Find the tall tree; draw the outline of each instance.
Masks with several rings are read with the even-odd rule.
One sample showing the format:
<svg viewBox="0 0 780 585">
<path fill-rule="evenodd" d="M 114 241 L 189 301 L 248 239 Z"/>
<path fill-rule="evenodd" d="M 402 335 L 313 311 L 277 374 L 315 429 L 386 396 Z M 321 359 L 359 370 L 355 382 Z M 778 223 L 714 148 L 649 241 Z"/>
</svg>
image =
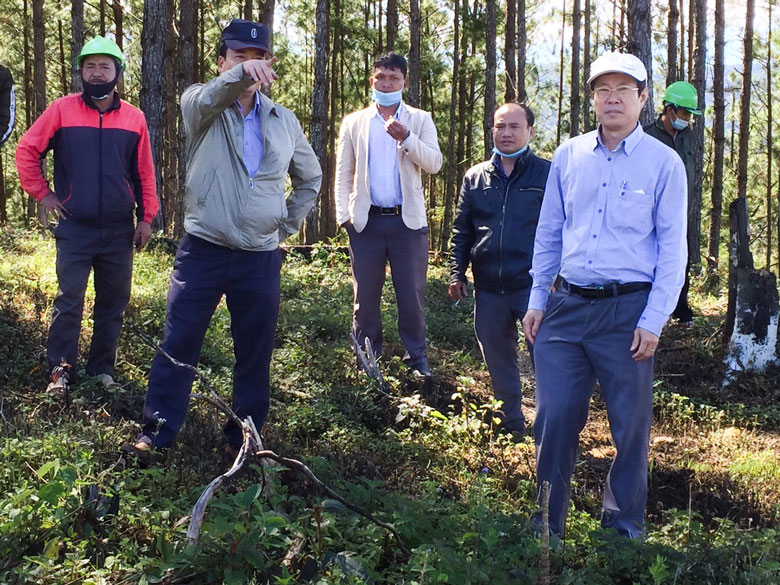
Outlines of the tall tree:
<svg viewBox="0 0 780 585">
<path fill-rule="evenodd" d="M 60 73 L 60 86 L 62 95 L 68 94 L 69 82 L 69 74 L 67 70 L 67 63 L 64 46 L 65 45 L 64 38 L 63 21 L 61 17 L 58 20 L 58 42 Z M 58 0 L 58 14 L 61 14 L 60 6 Z"/>
<path fill-rule="evenodd" d="M 527 35 L 526 20 L 526 0 L 517 0 L 517 81 L 516 85 L 517 89 L 516 96 L 518 102 L 523 103 L 527 100 L 527 94 L 525 80 L 526 58 Z"/>
<path fill-rule="evenodd" d="M 679 0 L 679 23 L 680 27 L 679 42 L 679 64 L 678 71 L 679 79 L 682 80 L 686 78 L 686 62 L 687 64 L 686 53 L 685 16 L 684 6 L 685 0 Z"/>
<path fill-rule="evenodd" d="M 708 273 L 715 286 L 718 281 L 718 270 L 720 246 L 720 234 L 722 219 L 725 136 L 725 101 L 724 88 L 725 66 L 724 60 L 725 54 L 725 0 L 715 0 L 715 14 L 714 31 L 715 35 L 714 50 L 713 95 L 713 122 L 712 126 L 713 142 L 713 157 L 711 199 L 709 244 L 708 249 Z"/>
<path fill-rule="evenodd" d="M 179 0 L 179 32 L 178 63 L 176 69 L 176 95 L 180 96 L 184 90 L 195 82 L 197 73 L 197 31 L 198 0 Z M 182 195 L 185 191 L 187 164 L 185 128 L 181 118 L 181 110 L 177 107 L 178 117 L 178 154 L 177 159 L 178 181 L 178 193 Z M 172 235 L 177 238 L 183 235 L 183 205 L 179 205 L 174 209 L 170 211 L 169 230 Z"/>
<path fill-rule="evenodd" d="M 124 28 L 123 11 L 121 3 L 117 0 L 112 0 L 112 9 L 115 27 L 115 40 L 121 51 L 124 49 Z M 124 78 L 121 77 L 117 86 L 117 90 L 122 94 L 124 91 Z"/>
<path fill-rule="evenodd" d="M 312 101 L 310 136 L 312 147 L 323 170 L 327 174 L 328 169 L 327 152 L 328 137 L 327 132 L 328 96 L 328 69 L 329 27 L 330 0 L 317 0 L 315 15 L 315 38 L 314 83 Z M 320 205 L 316 203 L 306 218 L 303 233 L 304 243 L 309 244 L 316 242 L 320 238 L 318 215 Z M 327 182 L 323 181 L 324 185 L 320 192 L 328 194 Z"/>
<path fill-rule="evenodd" d="M 142 59 L 140 106 L 145 114 L 149 132 L 156 177 L 157 193 L 162 194 L 163 145 L 165 128 L 164 108 L 165 98 L 165 76 L 164 61 L 166 53 L 166 39 L 168 32 L 169 13 L 167 0 L 146 0 L 144 4 L 142 33 L 141 37 Z M 164 197 L 160 197 L 160 211 L 153 227 L 158 230 L 167 223 L 165 218 L 168 212 L 167 206 L 168 202 Z"/>
<path fill-rule="evenodd" d="M 34 105 L 36 118 L 41 115 L 46 108 L 47 103 L 46 99 L 45 36 L 44 7 L 44 0 L 33 0 L 32 4 L 33 12 L 33 39 L 34 61 L 33 73 L 34 93 L 35 98 Z"/>
<path fill-rule="evenodd" d="M 571 65 L 571 95 L 570 134 L 571 138 L 580 134 L 580 110 L 581 106 L 580 85 L 580 42 L 582 16 L 581 11 L 581 4 L 580 0 L 573 0 L 572 21 Z"/>
<path fill-rule="evenodd" d="M 398 9 L 397 0 L 387 0 L 386 11 L 386 51 L 391 52 L 395 51 L 395 42 L 397 37 L 398 27 Z"/>
<path fill-rule="evenodd" d="M 701 263 L 701 219 L 705 124 L 701 120 L 696 124 L 692 124 L 694 157 L 694 184 L 693 193 L 689 193 L 688 200 L 688 229 L 687 236 L 689 261 L 693 264 Z M 692 83 L 697 90 L 698 100 L 698 109 L 703 112 L 706 110 L 706 88 L 707 0 L 696 0 L 694 5 L 695 17 L 695 33 L 696 39 L 693 63 L 693 76 Z"/>
<path fill-rule="evenodd" d="M 755 0 L 746 0 L 746 12 L 743 61 L 743 70 L 740 111 L 738 154 L 738 168 L 737 175 L 738 197 L 746 199 L 747 193 L 748 171 L 748 156 L 750 129 L 750 106 L 752 83 L 753 48 L 753 24 L 755 9 Z"/>
<path fill-rule="evenodd" d="M 273 52 L 274 24 L 274 18 L 275 14 L 276 0 L 261 0 L 258 10 L 258 21 L 266 25 L 269 30 L 269 47 Z"/>
<path fill-rule="evenodd" d="M 450 86 L 450 99 L 447 142 L 447 161 L 445 185 L 445 209 L 442 226 L 441 251 L 445 252 L 448 246 L 449 234 L 451 229 L 453 209 L 458 187 L 457 178 L 457 162 L 455 150 L 456 146 L 456 134 L 455 130 L 457 121 L 456 116 L 458 105 L 459 87 L 461 86 L 460 73 L 460 17 L 459 0 L 454 0 L 453 5 L 453 40 L 454 44 L 453 53 L 452 82 Z"/>
<path fill-rule="evenodd" d="M 486 0 L 486 58 L 484 108 L 483 126 L 485 149 L 485 158 L 489 158 L 493 149 L 492 132 L 492 115 L 496 107 L 496 73 L 497 69 L 496 44 L 497 27 L 496 0 Z"/>
<path fill-rule="evenodd" d="M 667 36 L 667 64 L 666 87 L 677 81 L 682 79 L 678 75 L 678 52 L 677 29 L 680 15 L 678 7 L 678 0 L 669 0 Z"/>
<path fill-rule="evenodd" d="M 515 100 L 516 96 L 516 80 L 517 74 L 516 65 L 517 37 L 515 33 L 517 0 L 506 0 L 505 41 L 504 53 L 505 69 L 505 93 L 504 98 L 505 102 L 511 102 Z"/>
<path fill-rule="evenodd" d="M 592 4 L 591 0 L 585 0 L 584 21 L 583 69 L 583 78 L 586 82 L 590 75 L 591 51 L 591 32 Z M 584 91 L 583 108 L 583 121 L 584 131 L 587 132 L 593 129 L 593 124 L 591 120 L 589 87 Z"/>
<path fill-rule="evenodd" d="M 408 59 L 409 79 L 408 97 L 409 102 L 412 106 L 419 107 L 420 101 L 420 62 L 421 22 L 420 5 L 419 0 L 410 0 L 410 43 Z"/>
<path fill-rule="evenodd" d="M 98 4 L 99 10 L 99 32 L 101 36 L 106 36 L 106 9 L 105 0 L 99 0 Z"/>
<path fill-rule="evenodd" d="M 767 127 L 766 142 L 767 146 L 766 197 L 766 228 L 767 236 L 765 269 L 770 272 L 772 259 L 773 245 L 773 191 L 772 170 L 774 157 L 773 128 L 772 70 L 772 0 L 768 4 L 768 24 L 767 47 L 766 75 L 767 85 Z"/>
<path fill-rule="evenodd" d="M 563 0 L 561 19 L 560 56 L 559 54 L 559 81 L 558 88 L 557 111 L 556 134 L 556 146 L 561 143 L 563 108 L 564 67 L 565 69 L 565 54 L 564 45 L 566 22 L 566 0 Z"/>
<path fill-rule="evenodd" d="M 70 92 L 75 93 L 81 91 L 81 77 L 75 66 L 76 60 L 83 46 L 84 29 L 83 20 L 83 0 L 71 0 L 71 38 L 70 51 L 71 57 L 70 61 L 71 75 Z"/>
<path fill-rule="evenodd" d="M 651 29 L 648 25 L 651 21 L 651 7 L 650 0 L 628 0 L 628 52 L 639 58 L 645 66 L 648 76 L 648 99 L 640 115 L 640 122 L 643 126 L 652 123 L 654 119 L 652 72 Z"/>
</svg>

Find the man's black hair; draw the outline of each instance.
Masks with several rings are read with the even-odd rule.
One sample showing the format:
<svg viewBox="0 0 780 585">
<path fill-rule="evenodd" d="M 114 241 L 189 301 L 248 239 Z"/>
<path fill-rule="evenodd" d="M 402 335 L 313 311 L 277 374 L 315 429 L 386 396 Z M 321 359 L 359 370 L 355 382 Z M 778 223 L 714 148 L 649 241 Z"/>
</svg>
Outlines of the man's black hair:
<svg viewBox="0 0 780 585">
<path fill-rule="evenodd" d="M 228 48 L 226 43 L 223 41 L 220 42 L 219 51 L 219 56 L 225 58 L 226 58 Z"/>
<path fill-rule="evenodd" d="M 516 102 L 506 102 L 495 109 L 493 113 L 493 120 L 498 110 L 505 106 L 510 105 L 514 105 L 520 107 L 524 111 L 527 122 L 527 126 L 530 128 L 534 126 L 535 120 L 535 116 L 532 110 L 528 105 Z"/>
<path fill-rule="evenodd" d="M 375 70 L 379 68 L 394 69 L 400 70 L 403 76 L 406 77 L 407 71 L 407 62 L 404 57 L 396 53 L 386 53 L 388 54 L 381 55 L 376 58 L 373 64 L 373 69 Z"/>
</svg>

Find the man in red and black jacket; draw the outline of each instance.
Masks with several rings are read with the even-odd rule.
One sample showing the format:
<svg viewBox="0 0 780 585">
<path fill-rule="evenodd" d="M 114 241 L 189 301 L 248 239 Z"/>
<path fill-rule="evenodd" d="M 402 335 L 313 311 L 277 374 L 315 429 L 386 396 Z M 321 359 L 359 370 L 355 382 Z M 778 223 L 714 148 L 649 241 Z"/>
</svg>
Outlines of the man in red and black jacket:
<svg viewBox="0 0 780 585">
<path fill-rule="evenodd" d="M 76 364 L 85 290 L 90 270 L 94 270 L 95 299 L 93 335 L 85 372 L 107 385 L 113 384 L 116 345 L 122 322 L 122 314 L 130 298 L 133 248 L 141 249 L 151 236 L 151 222 L 159 209 L 148 129 L 142 112 L 118 97 L 115 87 L 125 65 L 121 51 L 114 41 L 98 36 L 85 45 L 78 58 L 84 93 L 68 95 L 53 102 L 24 135 L 17 148 L 16 162 L 22 188 L 59 220 L 54 230 L 57 253 L 56 266 L 59 286 L 47 343 L 47 358 L 53 373 L 62 362 L 68 363 L 67 374 Z M 54 151 L 54 191 L 43 173 L 42 164 L 49 149 Z"/>
</svg>

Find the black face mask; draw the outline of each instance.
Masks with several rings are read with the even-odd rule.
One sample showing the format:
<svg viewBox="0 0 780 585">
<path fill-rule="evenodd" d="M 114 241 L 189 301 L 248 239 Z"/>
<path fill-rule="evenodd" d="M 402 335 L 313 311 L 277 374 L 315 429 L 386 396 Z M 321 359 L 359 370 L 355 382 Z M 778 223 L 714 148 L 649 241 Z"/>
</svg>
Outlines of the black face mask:
<svg viewBox="0 0 780 585">
<path fill-rule="evenodd" d="M 120 72 L 115 76 L 114 80 L 104 83 L 95 84 L 87 82 L 82 76 L 82 83 L 84 91 L 94 100 L 100 101 L 101 100 L 106 99 L 118 83 Z"/>
</svg>

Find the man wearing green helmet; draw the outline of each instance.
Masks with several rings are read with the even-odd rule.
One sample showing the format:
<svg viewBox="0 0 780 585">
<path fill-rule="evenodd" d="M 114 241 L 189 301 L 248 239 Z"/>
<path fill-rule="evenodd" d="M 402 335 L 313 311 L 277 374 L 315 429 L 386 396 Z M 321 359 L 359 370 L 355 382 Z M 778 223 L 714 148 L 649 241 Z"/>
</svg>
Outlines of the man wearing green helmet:
<svg viewBox="0 0 780 585">
<path fill-rule="evenodd" d="M 692 116 L 702 114 L 698 109 L 698 95 L 694 86 L 684 81 L 679 81 L 673 83 L 666 88 L 663 101 L 663 109 L 656 120 L 644 128 L 645 132 L 675 150 L 683 161 L 687 177 L 688 193 L 692 193 L 694 186 L 694 138 L 689 126 Z M 688 303 L 689 275 L 691 251 L 696 244 L 689 239 L 688 243 L 689 257 L 688 264 L 686 268 L 684 284 L 679 297 L 677 305 L 672 315 L 682 326 L 689 327 L 693 324 L 693 312 Z M 688 214 L 692 213 L 692 206 L 688 206 Z"/>
<path fill-rule="evenodd" d="M 143 112 L 119 98 L 115 88 L 124 67 L 122 52 L 114 41 L 98 36 L 85 44 L 77 59 L 84 91 L 55 100 L 26 132 L 17 146 L 16 162 L 22 188 L 58 220 L 54 233 L 56 241 L 58 287 L 47 344 L 47 357 L 52 374 L 52 390 L 61 387 L 63 375 L 70 378 L 78 357 L 78 344 L 85 292 L 90 271 L 94 271 L 95 300 L 93 335 L 85 372 L 107 385 L 113 384 L 116 345 L 122 322 L 122 314 L 130 298 L 133 250 L 143 248 L 151 234 L 151 222 L 159 209 L 148 129 Z M 53 189 L 44 173 L 41 163 L 50 149 L 54 151 Z"/>
</svg>

